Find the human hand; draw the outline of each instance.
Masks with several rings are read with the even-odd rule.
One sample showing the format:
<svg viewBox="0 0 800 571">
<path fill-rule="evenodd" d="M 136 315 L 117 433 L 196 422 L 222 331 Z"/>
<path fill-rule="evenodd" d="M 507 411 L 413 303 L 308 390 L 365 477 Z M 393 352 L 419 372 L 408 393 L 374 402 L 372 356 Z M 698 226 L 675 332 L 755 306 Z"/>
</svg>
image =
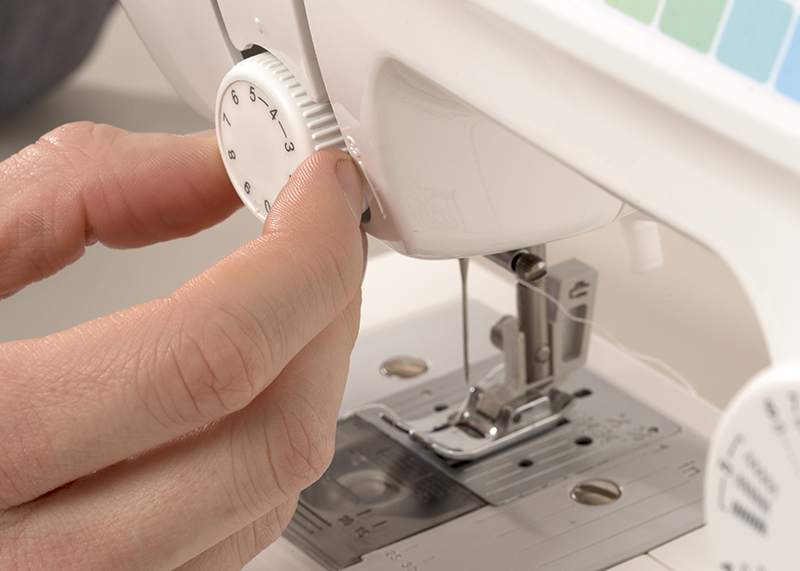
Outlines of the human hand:
<svg viewBox="0 0 800 571">
<path fill-rule="evenodd" d="M 276 201 L 261 235 L 163 299 L 155 300 L 40 339 L 0 344 L 0 568 L 5 570 L 74 569 L 237 569 L 279 536 L 291 517 L 300 491 L 319 477 L 331 459 L 336 419 L 358 324 L 365 246 L 360 228 L 361 178 L 346 154 L 331 151 L 314 155 L 299 168 Z M 86 245 L 98 240 L 111 247 L 128 248 L 191 234 L 224 219 L 240 205 L 226 177 L 214 139 L 134 134 L 88 123 L 64 126 L 0 165 L 0 296 L 6 296 L 80 258 Z"/>
</svg>

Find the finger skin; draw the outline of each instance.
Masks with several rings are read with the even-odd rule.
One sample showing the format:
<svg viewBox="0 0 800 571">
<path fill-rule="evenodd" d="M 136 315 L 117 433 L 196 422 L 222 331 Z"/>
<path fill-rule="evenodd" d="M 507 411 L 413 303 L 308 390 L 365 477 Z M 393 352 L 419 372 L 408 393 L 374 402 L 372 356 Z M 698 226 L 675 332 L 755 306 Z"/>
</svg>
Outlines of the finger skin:
<svg viewBox="0 0 800 571">
<path fill-rule="evenodd" d="M 348 306 L 358 293 L 363 273 L 362 235 L 335 176 L 336 163 L 347 155 L 331 151 L 312 156 L 300 168 L 275 203 L 262 236 L 244 246 L 167 298 L 150 302 L 42 339 L 7 343 L 0 346 L 0 508 L 26 503 L 65 483 L 163 443 L 245 407 L 265 389 L 294 356 Z"/>
<path fill-rule="evenodd" d="M 298 354 L 273 383 L 246 408 L 184 438 L 75 483 L 44 498 L 6 512 L 5 525 L 0 524 L 0 533 L 15 536 L 14 548 L 24 553 L 35 568 L 89 571 L 117 568 L 154 571 L 172 569 L 193 559 L 274 510 L 284 510 L 287 502 L 294 502 L 300 491 L 318 479 L 332 460 L 337 417 L 359 321 L 360 299 L 358 295 L 347 309 Z M 285 512 L 275 513 L 276 524 L 254 542 L 254 546 L 273 540 L 288 522 Z M 4 568 L 3 550 L 0 546 L 0 568 Z"/>
<path fill-rule="evenodd" d="M 274 542 L 287 526 L 296 508 L 297 499 L 285 503 L 253 523 L 242 529 L 178 568 L 175 571 L 239 571 L 262 551 Z"/>
<path fill-rule="evenodd" d="M 226 175 L 214 137 L 183 137 L 164 134 L 143 134 L 126 132 L 106 125 L 75 123 L 60 127 L 0 164 L 0 298 L 10 295 L 27 285 L 53 274 L 81 256 L 86 246 L 98 241 L 115 248 L 131 248 L 193 234 L 226 218 L 241 205 Z"/>
</svg>

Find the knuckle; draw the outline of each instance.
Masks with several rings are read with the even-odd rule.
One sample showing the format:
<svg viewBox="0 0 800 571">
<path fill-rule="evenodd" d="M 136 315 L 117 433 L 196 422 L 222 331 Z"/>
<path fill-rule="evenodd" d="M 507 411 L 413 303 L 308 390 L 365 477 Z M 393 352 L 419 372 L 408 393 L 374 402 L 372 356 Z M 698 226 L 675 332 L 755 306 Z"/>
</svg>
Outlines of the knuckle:
<svg viewBox="0 0 800 571">
<path fill-rule="evenodd" d="M 96 184 L 112 186 L 119 186 L 120 171 L 110 157 L 114 154 L 110 152 L 115 146 L 124 132 L 108 125 L 98 124 L 85 121 L 65 124 L 42 136 L 30 149 L 26 154 L 29 161 L 36 165 L 47 164 L 52 165 L 50 172 L 55 173 L 49 183 L 69 191 L 60 193 L 62 201 L 81 201 L 83 192 Z"/>
<path fill-rule="evenodd" d="M 265 385 L 268 359 L 267 355 L 268 347 L 255 328 L 228 313 L 219 311 L 205 312 L 195 312 L 187 319 L 178 320 L 177 332 L 167 337 L 158 359 L 164 369 L 167 382 L 162 384 L 170 393 L 158 400 L 168 403 L 181 420 L 192 424 L 211 421 L 241 409 L 251 402 Z"/>
<path fill-rule="evenodd" d="M 87 122 L 77 122 L 63 125 L 42 136 L 33 146 L 31 156 L 37 161 L 45 157 L 54 162 L 62 169 L 72 171 L 80 175 L 97 162 L 94 156 L 94 148 L 98 141 L 103 140 L 102 136 L 108 134 L 109 127 Z"/>
<path fill-rule="evenodd" d="M 271 410 L 278 417 L 275 423 L 270 423 L 270 430 L 266 435 L 268 457 L 275 485 L 285 498 L 293 497 L 320 478 L 333 459 L 335 434 L 335 422 L 331 422 L 320 415 L 318 406 L 314 406 L 309 400 L 297 396 L 289 403 L 280 403 Z"/>
<path fill-rule="evenodd" d="M 81 121 L 64 124 L 45 134 L 37 141 L 37 145 L 46 146 L 53 149 L 63 151 L 70 151 L 78 149 L 85 149 L 94 143 L 105 139 L 110 135 L 114 134 L 116 130 L 108 125 L 98 124 L 87 121 Z"/>
<path fill-rule="evenodd" d="M 5 224 L 4 252 L 25 251 L 30 281 L 36 281 L 53 274 L 81 256 L 87 239 L 84 224 L 82 193 L 100 161 L 97 151 L 98 142 L 111 138 L 110 127 L 84 122 L 63 125 L 48 133 L 0 165 L 0 178 L 11 190 L 18 189 L 6 202 L 6 218 L 14 220 L 14 224 Z M 47 247 L 51 242 L 60 246 Z"/>
</svg>

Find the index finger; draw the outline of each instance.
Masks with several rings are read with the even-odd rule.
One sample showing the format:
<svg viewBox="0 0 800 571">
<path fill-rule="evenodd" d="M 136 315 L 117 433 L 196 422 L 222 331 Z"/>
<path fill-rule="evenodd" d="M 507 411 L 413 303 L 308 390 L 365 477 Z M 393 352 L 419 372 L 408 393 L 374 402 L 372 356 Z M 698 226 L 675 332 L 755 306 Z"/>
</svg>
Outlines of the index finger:
<svg viewBox="0 0 800 571">
<path fill-rule="evenodd" d="M 27 285 L 53 274 L 81 256 L 86 246 L 98 241 L 115 248 L 131 248 L 193 234 L 226 218 L 241 205 L 226 175 L 213 133 L 206 137 L 183 137 L 171 135 L 130 133 L 105 125 L 75 123 L 60 127 L 0 164 L 0 298 L 10 295 Z"/>
</svg>

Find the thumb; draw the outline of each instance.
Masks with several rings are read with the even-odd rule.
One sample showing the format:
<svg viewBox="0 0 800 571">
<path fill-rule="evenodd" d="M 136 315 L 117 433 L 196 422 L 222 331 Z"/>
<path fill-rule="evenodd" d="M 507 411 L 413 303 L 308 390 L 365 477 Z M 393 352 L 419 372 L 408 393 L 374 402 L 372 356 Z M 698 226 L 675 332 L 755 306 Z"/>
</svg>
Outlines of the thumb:
<svg viewBox="0 0 800 571">
<path fill-rule="evenodd" d="M 226 322 L 228 314 L 237 323 L 262 343 L 269 366 L 265 376 L 272 378 L 312 339 L 324 329 L 357 296 L 364 270 L 364 247 L 359 227 L 362 198 L 362 181 L 355 166 L 346 154 L 336 151 L 326 151 L 312 156 L 301 165 L 281 192 L 267 218 L 262 236 L 248 244 L 177 291 L 174 296 L 194 316 L 200 307 Z"/>
</svg>

